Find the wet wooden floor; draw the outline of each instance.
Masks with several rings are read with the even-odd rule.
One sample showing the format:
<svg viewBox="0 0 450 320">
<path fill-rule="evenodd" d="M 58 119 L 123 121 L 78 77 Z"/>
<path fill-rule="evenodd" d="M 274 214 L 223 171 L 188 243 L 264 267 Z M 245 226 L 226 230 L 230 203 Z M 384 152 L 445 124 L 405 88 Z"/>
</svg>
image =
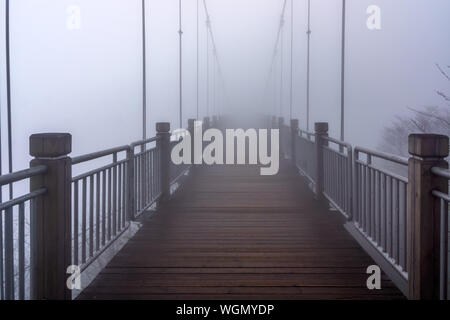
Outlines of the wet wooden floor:
<svg viewBox="0 0 450 320">
<path fill-rule="evenodd" d="M 366 268 L 374 263 L 343 228 L 344 221 L 338 212 L 329 211 L 326 205 L 316 201 L 304 180 L 298 176 L 294 168 L 284 164 L 277 176 L 260 176 L 258 167 L 215 166 L 202 169 L 177 192 L 173 200 L 164 205 L 150 217 L 144 217 L 142 227 L 81 295 L 78 299 L 394 299 L 405 298 L 390 280 L 382 276 L 382 290 L 368 290 L 366 286 Z"/>
</svg>

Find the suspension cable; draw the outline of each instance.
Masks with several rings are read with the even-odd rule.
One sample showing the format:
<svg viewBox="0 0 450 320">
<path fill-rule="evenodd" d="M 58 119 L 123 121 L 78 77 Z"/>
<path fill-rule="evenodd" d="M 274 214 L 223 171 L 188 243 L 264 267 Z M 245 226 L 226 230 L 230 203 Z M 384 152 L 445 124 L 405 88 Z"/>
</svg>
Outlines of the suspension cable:
<svg viewBox="0 0 450 320">
<path fill-rule="evenodd" d="M 209 38 L 209 34 L 207 31 L 206 38 L 206 116 L 209 117 L 209 104 L 210 100 L 209 95 L 210 91 L 209 84 L 209 79 L 210 73 L 209 66 L 210 62 L 209 59 L 210 57 L 209 52 L 210 42 Z M 206 20 L 207 29 L 209 24 L 210 24 L 209 17 L 207 17 L 207 22 Z"/>
<path fill-rule="evenodd" d="M 182 37 L 183 33 L 182 28 L 182 0 L 179 0 L 179 129 L 183 128 L 182 118 L 183 96 L 182 97 L 183 91 L 183 83 L 182 78 L 183 74 L 182 61 L 183 63 L 182 56 Z"/>
<path fill-rule="evenodd" d="M 146 11 L 145 0 L 142 0 L 142 9 L 141 7 L 142 15 L 142 66 L 143 70 L 142 75 L 142 88 L 143 92 L 142 109 L 142 137 L 144 141 L 147 137 L 147 132 L 146 134 L 147 124 L 147 89 L 146 66 L 147 66 L 146 61 Z M 145 151 L 145 145 L 142 145 L 140 150 Z"/>
<path fill-rule="evenodd" d="M 209 34 L 212 47 L 212 51 L 215 62 L 217 66 L 218 75 L 222 82 L 225 90 L 225 81 L 224 81 L 222 69 L 219 57 L 215 39 L 214 34 L 212 27 L 210 16 L 207 5 L 206 4 L 206 0 L 203 0 L 203 4 L 205 12 L 205 14 L 207 18 L 207 31 Z"/>
<path fill-rule="evenodd" d="M 276 70 L 275 66 L 278 54 L 279 50 L 278 51 L 279 48 L 282 36 L 282 31 L 284 24 L 284 18 L 286 9 L 287 1 L 288 0 L 284 0 L 281 12 L 279 25 L 274 46 L 272 57 L 270 65 L 269 74 L 267 82 L 267 85 L 269 85 L 272 74 L 275 78 L 276 76 Z M 282 95 L 282 90 L 281 93 Z"/>
<path fill-rule="evenodd" d="M 290 114 L 290 120 L 292 120 L 293 112 L 293 56 L 294 36 L 294 2 L 295 1 L 291 0 L 291 24 L 290 37 L 291 35 L 290 44 Z"/>
<path fill-rule="evenodd" d="M 10 65 L 11 67 L 10 60 L 10 1 L 6 0 L 5 7 L 5 33 L 6 45 L 5 43 L 6 51 L 6 75 L 7 97 L 7 110 L 8 132 L 8 157 L 9 173 L 12 173 L 13 169 L 12 142 L 12 124 L 11 117 L 11 88 Z M 11 200 L 13 197 L 13 185 L 12 182 L 9 186 L 9 196 Z"/>
<path fill-rule="evenodd" d="M 310 127 L 310 50 L 311 28 L 311 0 L 308 0 L 307 18 L 308 22 L 307 37 L 307 70 L 306 75 L 307 79 L 306 94 L 306 114 L 307 130 L 309 133 Z"/>
<path fill-rule="evenodd" d="M 197 0 L 196 3 L 196 44 L 197 48 L 196 53 L 196 118 L 198 121 L 199 117 L 199 0 Z"/>
</svg>

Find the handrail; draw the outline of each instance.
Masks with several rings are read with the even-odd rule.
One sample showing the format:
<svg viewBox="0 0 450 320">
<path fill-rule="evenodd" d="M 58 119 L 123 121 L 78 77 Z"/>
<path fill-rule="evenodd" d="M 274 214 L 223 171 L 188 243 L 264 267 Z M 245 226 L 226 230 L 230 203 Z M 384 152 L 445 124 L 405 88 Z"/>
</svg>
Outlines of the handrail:
<svg viewBox="0 0 450 320">
<path fill-rule="evenodd" d="M 450 180 L 450 170 L 438 167 L 433 167 L 431 170 L 432 173 L 440 177 L 446 178 Z"/>
<path fill-rule="evenodd" d="M 124 145 L 119 147 L 108 149 L 101 151 L 88 154 L 72 158 L 72 164 L 74 165 L 93 160 L 118 153 L 121 152 L 126 151 L 130 148 L 128 145 Z"/>
<path fill-rule="evenodd" d="M 48 190 L 46 188 L 42 188 L 35 191 L 29 193 L 25 195 L 6 202 L 0 203 L 0 212 L 2 212 L 7 209 L 13 207 L 13 206 L 21 204 L 29 200 L 36 198 L 41 195 L 45 194 Z"/>
<path fill-rule="evenodd" d="M 37 167 L 32 167 L 28 169 L 23 170 L 8 174 L 2 175 L 0 177 L 0 186 L 2 186 L 15 182 L 19 181 L 35 176 L 45 173 L 47 170 L 47 166 L 35 166 Z"/>
<path fill-rule="evenodd" d="M 347 148 L 348 151 L 351 152 L 352 148 L 351 144 L 348 143 L 343 141 L 338 140 L 334 138 L 328 136 L 324 136 L 323 139 L 329 142 L 331 142 L 340 146 Z"/>
<path fill-rule="evenodd" d="M 448 194 L 446 194 L 436 190 L 435 189 L 432 193 L 434 197 L 440 198 L 448 202 L 450 202 L 450 195 Z"/>
<path fill-rule="evenodd" d="M 143 140 L 136 141 L 132 143 L 131 143 L 130 147 L 133 148 L 150 143 L 155 142 L 159 140 L 159 137 L 155 137 L 157 136 Z"/>
<path fill-rule="evenodd" d="M 399 156 L 386 153 L 372 150 L 357 146 L 354 150 L 355 150 L 355 160 L 359 160 L 359 153 L 364 153 L 364 154 L 372 156 L 386 160 L 403 165 L 408 165 L 408 159 L 404 157 Z"/>
<path fill-rule="evenodd" d="M 307 135 L 308 137 L 315 136 L 315 133 L 314 132 L 310 132 L 305 130 L 299 129 L 299 136 L 303 137 L 303 134 Z"/>
<path fill-rule="evenodd" d="M 116 167 L 122 164 L 127 162 L 127 160 L 126 159 L 118 162 L 113 163 L 96 169 L 94 169 L 85 173 L 84 173 L 72 178 L 72 182 L 86 178 L 99 172 L 104 171 L 108 169 Z"/>
</svg>

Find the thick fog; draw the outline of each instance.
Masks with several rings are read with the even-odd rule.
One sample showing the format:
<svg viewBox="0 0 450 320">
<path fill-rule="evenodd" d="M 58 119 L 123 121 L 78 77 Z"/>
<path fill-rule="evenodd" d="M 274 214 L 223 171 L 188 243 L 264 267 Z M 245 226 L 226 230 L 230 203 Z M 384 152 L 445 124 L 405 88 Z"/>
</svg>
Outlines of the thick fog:
<svg viewBox="0 0 450 320">
<path fill-rule="evenodd" d="M 11 85 L 14 171 L 28 166 L 28 136 L 38 132 L 70 132 L 73 136 L 73 156 L 132 142 L 142 137 L 142 53 L 141 0 L 13 0 L 11 6 Z M 450 65 L 449 20 L 450 4 L 449 0 L 347 0 L 346 79 L 346 141 L 373 148 L 377 146 L 382 129 L 390 123 L 395 115 L 407 112 L 407 107 L 443 104 L 435 90 L 448 88 L 448 83 L 437 70 L 435 63 Z M 218 56 L 223 77 L 223 84 L 219 81 L 211 51 L 210 62 L 209 108 L 207 108 L 206 75 L 206 29 L 203 2 L 199 0 L 199 117 L 221 113 L 249 115 L 261 112 L 280 113 L 279 82 L 266 88 L 282 6 L 284 0 L 207 0 Z M 178 128 L 179 89 L 178 26 L 178 1 L 147 0 L 147 131 L 149 137 L 154 135 L 154 123 L 160 121 L 170 121 L 173 128 Z M 341 33 L 341 0 L 318 0 L 311 3 L 311 125 L 316 121 L 329 121 L 332 136 L 339 138 Z M 196 117 L 197 99 L 197 0 L 183 0 L 183 122 Z M 299 118 L 302 128 L 306 128 L 306 82 L 307 0 L 294 0 L 293 87 L 293 117 Z M 283 70 L 282 115 L 288 120 L 290 103 L 290 21 L 291 4 L 288 0 L 283 35 Z M 5 70 L 4 5 L 2 1 L 0 24 L 1 40 L 1 117 L 3 174 L 7 166 L 7 139 Z M 365 11 L 370 4 L 381 7 L 381 30 L 369 30 L 366 25 L 368 15 Z M 67 27 L 69 6 L 78 6 L 81 10 L 80 27 L 73 30 Z M 274 67 L 279 73 L 280 61 L 278 56 Z M 211 84 L 216 73 L 216 85 Z"/>
</svg>

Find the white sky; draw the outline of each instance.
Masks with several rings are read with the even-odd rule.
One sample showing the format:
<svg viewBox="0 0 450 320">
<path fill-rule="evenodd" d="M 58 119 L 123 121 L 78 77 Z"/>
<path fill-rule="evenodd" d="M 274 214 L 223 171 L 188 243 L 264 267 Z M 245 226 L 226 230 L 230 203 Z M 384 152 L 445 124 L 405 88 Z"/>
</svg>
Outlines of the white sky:
<svg viewBox="0 0 450 320">
<path fill-rule="evenodd" d="M 11 0 L 12 99 L 13 119 L 14 170 L 24 169 L 28 162 L 28 138 L 31 133 L 57 131 L 73 133 L 73 156 L 131 142 L 141 137 L 141 0 Z M 449 19 L 450 0 L 348 0 L 347 50 L 347 117 L 346 128 L 349 142 L 375 148 L 382 128 L 389 123 L 394 115 L 405 112 L 407 106 L 437 105 L 441 102 L 434 90 L 449 88 L 434 64 L 450 65 Z M 283 0 L 207 0 L 231 105 L 225 106 L 228 112 L 256 111 L 264 108 L 263 94 Z M 174 129 L 178 126 L 178 0 L 147 0 L 148 34 L 148 132 L 153 135 L 155 121 L 171 121 Z M 330 121 L 331 135 L 339 135 L 340 74 L 340 46 L 341 0 L 317 0 L 312 2 L 311 71 L 311 121 Z M 196 0 L 184 0 L 184 122 L 196 115 Z M 305 128 L 306 0 L 294 0 L 294 114 Z M 3 1 L 0 12 L 1 110 L 3 162 L 5 168 L 6 125 L 4 62 L 4 10 Z M 205 116 L 205 15 L 200 6 L 200 83 L 200 115 Z M 284 116 L 288 117 L 290 1 L 288 1 L 284 42 L 285 68 Z M 382 31 L 369 31 L 366 26 L 367 7 L 373 4 L 381 6 Z M 71 30 L 66 27 L 68 5 L 78 5 L 81 9 L 81 30 Z"/>
</svg>

